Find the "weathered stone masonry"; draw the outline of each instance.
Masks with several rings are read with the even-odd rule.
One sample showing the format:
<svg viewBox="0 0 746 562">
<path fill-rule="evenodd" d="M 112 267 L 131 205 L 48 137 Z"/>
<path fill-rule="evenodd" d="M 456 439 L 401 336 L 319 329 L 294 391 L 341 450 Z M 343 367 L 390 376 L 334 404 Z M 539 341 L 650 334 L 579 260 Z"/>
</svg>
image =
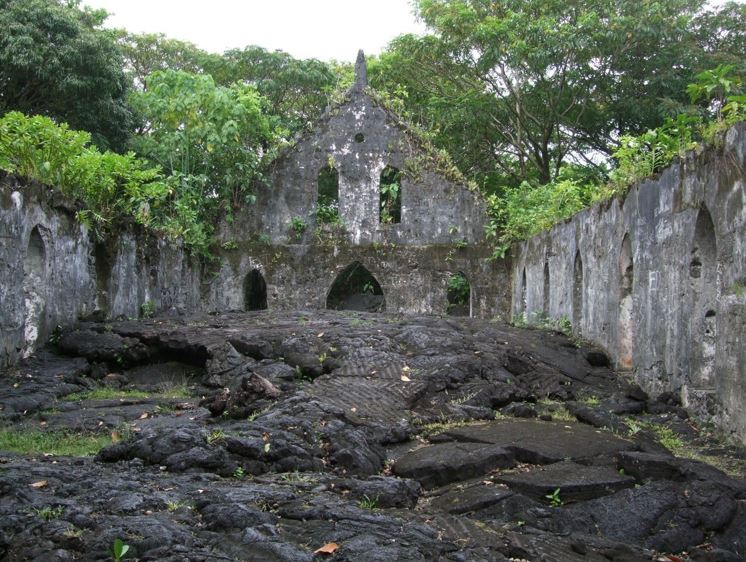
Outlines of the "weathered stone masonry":
<svg viewBox="0 0 746 562">
<path fill-rule="evenodd" d="M 543 315 L 568 318 L 581 335 L 606 347 L 620 369 L 632 369 L 638 382 L 653 395 L 666 391 L 678 393 L 687 408 L 746 439 L 746 190 L 746 123 L 741 123 L 729 131 L 722 147 L 690 154 L 655 178 L 634 187 L 623 200 L 616 199 L 584 211 L 547 232 L 514 247 L 512 313 L 525 315 L 530 322 Z"/>
</svg>

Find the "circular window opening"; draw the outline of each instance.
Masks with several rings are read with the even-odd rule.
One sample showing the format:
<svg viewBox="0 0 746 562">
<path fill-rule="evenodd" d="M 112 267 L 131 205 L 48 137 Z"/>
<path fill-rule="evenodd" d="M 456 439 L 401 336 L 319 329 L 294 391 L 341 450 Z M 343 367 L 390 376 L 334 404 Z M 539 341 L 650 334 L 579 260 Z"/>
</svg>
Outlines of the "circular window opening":
<svg viewBox="0 0 746 562">
<path fill-rule="evenodd" d="M 359 143 L 362 143 L 365 139 L 365 137 L 363 133 L 357 133 L 354 138 L 355 141 Z"/>
</svg>

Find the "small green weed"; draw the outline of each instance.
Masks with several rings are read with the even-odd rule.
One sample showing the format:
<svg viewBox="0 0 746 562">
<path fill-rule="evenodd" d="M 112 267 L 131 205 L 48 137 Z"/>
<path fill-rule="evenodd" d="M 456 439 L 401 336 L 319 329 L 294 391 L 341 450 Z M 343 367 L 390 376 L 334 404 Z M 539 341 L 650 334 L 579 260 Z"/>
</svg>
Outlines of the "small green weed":
<svg viewBox="0 0 746 562">
<path fill-rule="evenodd" d="M 33 508 L 31 511 L 32 514 L 46 521 L 60 518 L 64 514 L 65 508 L 64 506 L 46 506 L 42 508 Z"/>
<path fill-rule="evenodd" d="M 590 407 L 595 407 L 600 405 L 600 399 L 596 396 L 592 394 L 589 394 L 578 397 L 578 401 L 583 404 Z"/>
<path fill-rule="evenodd" d="M 114 542 L 112 548 L 111 554 L 114 562 L 118 562 L 122 560 L 129 550 L 130 546 L 126 544 L 118 537 Z"/>
<path fill-rule="evenodd" d="M 214 430 L 208 435 L 206 439 L 208 444 L 212 444 L 217 443 L 223 441 L 226 436 L 223 430 Z"/>
<path fill-rule="evenodd" d="M 365 494 L 358 502 L 358 507 L 362 509 L 366 509 L 371 510 L 378 508 L 378 497 L 371 498 Z"/>
<path fill-rule="evenodd" d="M 290 228 L 295 239 L 298 240 L 302 237 L 308 226 L 306 222 L 303 218 L 295 216 L 291 219 Z"/>
<path fill-rule="evenodd" d="M 240 466 L 234 470 L 233 474 L 233 478 L 238 479 L 243 479 L 245 476 L 245 471 L 242 466 L 241 468 Z"/>
<path fill-rule="evenodd" d="M 563 505 L 563 501 L 560 495 L 561 489 L 557 488 L 551 493 L 546 495 L 545 498 L 549 500 L 550 505 L 554 507 L 559 507 Z"/>
<path fill-rule="evenodd" d="M 174 502 L 168 502 L 166 506 L 169 512 L 174 512 L 179 510 L 183 508 L 191 509 L 191 505 L 187 502 L 181 501 L 176 501 Z"/>
</svg>

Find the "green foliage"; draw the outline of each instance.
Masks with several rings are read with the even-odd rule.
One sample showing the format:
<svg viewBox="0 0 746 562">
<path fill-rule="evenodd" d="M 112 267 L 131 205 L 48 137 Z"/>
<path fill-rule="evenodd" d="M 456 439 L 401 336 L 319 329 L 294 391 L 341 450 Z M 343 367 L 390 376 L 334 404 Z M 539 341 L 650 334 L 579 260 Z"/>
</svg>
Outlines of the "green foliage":
<svg viewBox="0 0 746 562">
<path fill-rule="evenodd" d="M 215 429 L 207 436 L 206 440 L 208 444 L 212 444 L 222 442 L 226 435 L 223 430 Z"/>
<path fill-rule="evenodd" d="M 502 185 L 517 186 L 526 181 L 534 185 L 555 181 L 563 164 L 569 161 L 595 166 L 601 153 L 609 156 L 620 134 L 638 134 L 661 125 L 666 115 L 677 112 L 686 101 L 685 87 L 701 69 L 731 63 L 742 76 L 746 71 L 746 8 L 732 4 L 708 10 L 702 0 L 669 0 L 641 3 L 631 0 L 584 0 L 568 5 L 554 0 L 509 0 L 501 2 L 478 0 L 419 0 L 415 4 L 420 16 L 434 34 L 423 37 L 399 36 L 370 68 L 371 84 L 397 98 L 417 122 L 433 132 L 436 146 L 449 150 L 459 167 L 488 193 L 497 193 Z"/>
<path fill-rule="evenodd" d="M 124 543 L 120 538 L 116 538 L 113 544 L 111 554 L 114 562 L 120 562 L 128 552 L 130 548 L 130 546 Z"/>
<path fill-rule="evenodd" d="M 125 220 L 134 220 L 146 225 L 155 225 L 153 214 L 168 193 L 159 168 L 150 167 L 132 153 L 121 155 L 110 152 L 101 152 L 90 145 L 90 134 L 72 130 L 65 124 L 57 125 L 49 118 L 40 116 L 28 117 L 18 112 L 9 112 L 0 119 L 0 168 L 12 173 L 58 187 L 64 194 L 81 202 L 83 207 L 78 216 L 101 235 Z"/>
<path fill-rule="evenodd" d="M 38 517 L 46 521 L 60 518 L 64 513 L 66 507 L 59 505 L 54 507 L 50 506 L 46 506 L 42 508 L 32 508 L 31 512 Z"/>
<path fill-rule="evenodd" d="M 390 167 L 386 167 L 381 174 L 380 183 L 380 224 L 386 224 L 397 223 L 401 222 L 401 173 L 398 169 Z"/>
<path fill-rule="evenodd" d="M 318 176 L 318 196 L 316 212 L 316 220 L 317 224 L 332 224 L 337 225 L 341 224 L 338 205 L 338 173 L 334 165 L 334 160 L 330 157 L 328 165 L 323 167 Z"/>
<path fill-rule="evenodd" d="M 469 303 L 471 290 L 467 278 L 460 272 L 449 278 L 447 286 L 448 302 L 453 305 L 461 305 Z"/>
<path fill-rule="evenodd" d="M 133 125 L 131 111 L 126 101 L 127 83 L 121 55 L 115 43 L 113 32 L 101 28 L 107 14 L 103 10 L 81 9 L 79 0 L 6 0 L 0 4 L 0 84 L 0 115 L 13 110 L 29 114 L 44 115 L 70 124 L 71 128 L 89 131 L 95 144 L 102 149 L 110 148 L 119 151 L 124 149 Z"/>
<path fill-rule="evenodd" d="M 506 187 L 501 195 L 491 195 L 487 197 L 490 220 L 486 228 L 488 237 L 496 239 L 498 246 L 494 257 L 502 257 L 512 241 L 527 238 L 547 229 L 596 201 L 624 194 L 630 186 L 664 169 L 676 157 L 702 144 L 711 144 L 717 141 L 719 135 L 736 122 L 746 119 L 746 96 L 740 94 L 741 81 L 730 66 L 721 66 L 697 75 L 697 82 L 690 84 L 688 88 L 692 101 L 700 103 L 703 107 L 693 106 L 675 116 L 666 118 L 661 126 L 647 131 L 638 136 L 622 135 L 617 148 L 612 151 L 617 166 L 608 174 L 607 182 L 598 174 L 587 174 L 587 169 L 565 166 L 560 169 L 557 180 L 538 186 L 525 182 L 517 187 Z"/>
<path fill-rule="evenodd" d="M 148 300 L 141 304 L 141 316 L 144 318 L 153 318 L 155 311 L 155 304 L 153 300 Z"/>
<path fill-rule="evenodd" d="M 378 497 L 371 498 L 365 495 L 358 502 L 358 507 L 362 509 L 374 510 L 374 509 L 378 508 Z"/>
<path fill-rule="evenodd" d="M 290 229 L 295 239 L 299 239 L 302 237 L 308 226 L 306 221 L 300 217 L 292 217 L 290 225 Z"/>
<path fill-rule="evenodd" d="M 564 502 L 561 498 L 560 493 L 561 492 L 560 488 L 556 488 L 552 493 L 546 495 L 545 497 L 553 507 L 558 507 L 562 506 Z"/>
<path fill-rule="evenodd" d="M 143 89 L 148 75 L 156 71 L 169 70 L 178 70 L 198 74 L 203 72 L 206 66 L 211 66 L 220 59 L 219 55 L 210 54 L 203 51 L 191 43 L 169 38 L 162 34 L 156 33 L 133 34 L 123 30 L 117 30 L 117 42 L 124 59 L 124 68 L 136 89 Z"/>
<path fill-rule="evenodd" d="M 237 479 L 239 480 L 244 478 L 246 474 L 244 468 L 239 466 L 234 470 L 233 474 L 233 478 Z"/>
<path fill-rule="evenodd" d="M 65 401 L 100 400 L 130 400 L 145 399 L 151 396 L 149 393 L 137 390 L 121 390 L 108 387 L 101 387 L 96 389 L 70 394 L 64 397 Z"/>
<path fill-rule="evenodd" d="M 203 69 L 214 78 L 217 84 L 228 86 L 235 83 L 253 84 L 257 90 L 267 101 L 266 111 L 274 125 L 284 138 L 289 139 L 295 134 L 309 127 L 329 104 L 330 97 L 337 88 L 344 88 L 352 84 L 349 68 L 312 59 L 300 60 L 280 50 L 269 51 L 257 46 L 249 46 L 243 49 L 228 50 L 221 57 L 203 61 Z"/>
<path fill-rule="evenodd" d="M 93 456 L 103 447 L 112 443 L 108 435 L 96 435 L 56 431 L 43 431 L 34 429 L 0 428 L 0 450 L 28 455 L 48 454 L 58 456 Z"/>
<path fill-rule="evenodd" d="M 162 226 L 169 234 L 183 238 L 189 244 L 206 253 L 216 220 L 221 213 L 230 218 L 240 205 L 254 201 L 254 184 L 262 179 L 262 160 L 271 156 L 263 149 L 272 139 L 269 122 L 261 112 L 262 99 L 253 87 L 238 84 L 228 87 L 216 86 L 211 76 L 189 74 L 182 71 L 167 70 L 154 72 L 147 79 L 147 91 L 134 93 L 129 100 L 147 125 L 142 134 L 133 139 L 132 146 L 140 154 L 166 171 L 169 191 L 168 210 Z"/>
<path fill-rule="evenodd" d="M 487 237 L 497 240 L 498 246 L 496 257 L 501 257 L 512 241 L 527 238 L 549 228 L 558 222 L 570 217 L 590 204 L 598 187 L 592 184 L 586 184 L 577 179 L 560 177 L 556 180 L 543 185 L 533 185 L 527 181 L 516 187 L 506 187 L 502 196 L 492 194 L 487 197 L 488 212 L 491 219 L 486 228 Z"/>
</svg>

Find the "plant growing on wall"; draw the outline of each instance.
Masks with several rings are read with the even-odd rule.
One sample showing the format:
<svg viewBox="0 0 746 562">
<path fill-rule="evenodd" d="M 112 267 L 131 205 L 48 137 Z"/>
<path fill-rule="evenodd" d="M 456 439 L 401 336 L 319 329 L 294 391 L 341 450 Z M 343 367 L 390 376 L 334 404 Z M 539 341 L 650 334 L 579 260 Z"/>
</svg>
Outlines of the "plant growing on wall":
<svg viewBox="0 0 746 562">
<path fill-rule="evenodd" d="M 386 224 L 399 223 L 401 220 L 401 172 L 395 168 L 387 166 L 380 175 L 380 224 Z"/>
<path fill-rule="evenodd" d="M 294 238 L 298 240 L 302 237 L 308 226 L 306 222 L 303 218 L 295 216 L 291 219 L 290 228 Z"/>
</svg>

